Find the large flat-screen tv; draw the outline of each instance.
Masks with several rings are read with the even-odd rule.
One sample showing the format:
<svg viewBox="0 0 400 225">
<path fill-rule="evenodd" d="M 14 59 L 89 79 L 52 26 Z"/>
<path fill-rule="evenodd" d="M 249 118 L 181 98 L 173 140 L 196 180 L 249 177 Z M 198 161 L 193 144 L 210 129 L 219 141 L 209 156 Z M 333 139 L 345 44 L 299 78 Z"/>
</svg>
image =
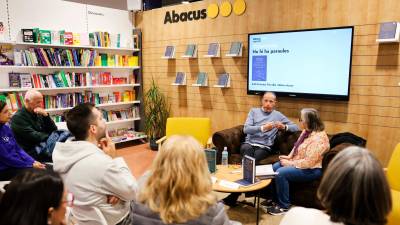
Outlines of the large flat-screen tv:
<svg viewBox="0 0 400 225">
<path fill-rule="evenodd" d="M 349 26 L 347 27 L 340 27 L 317 29 L 273 32 L 259 33 L 253 33 L 248 35 L 248 67 L 247 94 L 260 94 L 266 91 L 274 91 L 278 96 L 306 98 L 342 100 L 349 100 L 352 57 L 353 27 Z"/>
</svg>

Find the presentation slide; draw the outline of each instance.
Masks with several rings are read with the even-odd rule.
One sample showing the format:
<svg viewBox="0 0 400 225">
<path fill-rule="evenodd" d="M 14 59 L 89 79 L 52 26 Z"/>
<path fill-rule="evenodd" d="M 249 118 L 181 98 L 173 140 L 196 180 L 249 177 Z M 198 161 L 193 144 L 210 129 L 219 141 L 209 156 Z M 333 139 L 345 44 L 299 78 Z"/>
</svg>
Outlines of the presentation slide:
<svg viewBox="0 0 400 225">
<path fill-rule="evenodd" d="M 249 35 L 249 52 L 248 87 L 249 91 L 268 91 L 292 93 L 322 94 L 327 95 L 348 95 L 348 87 L 351 62 L 352 36 L 352 28 L 340 29 L 327 29 L 306 31 L 254 34 Z"/>
</svg>

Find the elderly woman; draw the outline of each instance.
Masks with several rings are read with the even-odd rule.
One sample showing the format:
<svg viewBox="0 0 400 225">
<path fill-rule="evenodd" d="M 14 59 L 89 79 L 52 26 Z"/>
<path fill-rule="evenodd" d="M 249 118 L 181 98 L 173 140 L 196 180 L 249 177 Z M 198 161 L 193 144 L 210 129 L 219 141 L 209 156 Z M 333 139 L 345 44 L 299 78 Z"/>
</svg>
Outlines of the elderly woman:
<svg viewBox="0 0 400 225">
<path fill-rule="evenodd" d="M 311 108 L 306 108 L 301 110 L 301 115 L 299 120 L 303 129 L 303 131 L 294 146 L 292 150 L 288 156 L 280 155 L 280 161 L 275 163 L 273 166 L 273 170 L 278 173 L 275 178 L 274 183 L 274 191 L 275 203 L 271 202 L 271 204 L 263 207 L 264 210 L 273 215 L 279 215 L 284 213 L 288 210 L 290 205 L 289 194 L 289 182 L 308 182 L 320 178 L 322 174 L 322 156 L 325 151 L 329 150 L 329 139 L 324 129 L 324 125 L 320 118 L 318 111 Z"/>
</svg>

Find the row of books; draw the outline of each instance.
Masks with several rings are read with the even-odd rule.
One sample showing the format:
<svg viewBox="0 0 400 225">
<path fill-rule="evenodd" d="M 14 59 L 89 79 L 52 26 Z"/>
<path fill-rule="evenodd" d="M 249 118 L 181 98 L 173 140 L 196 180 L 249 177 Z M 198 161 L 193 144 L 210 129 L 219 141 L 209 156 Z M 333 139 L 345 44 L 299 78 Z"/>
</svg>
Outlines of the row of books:
<svg viewBox="0 0 400 225">
<path fill-rule="evenodd" d="M 111 137 L 114 142 L 120 142 L 125 141 L 130 139 L 139 138 L 144 138 L 147 136 L 142 132 L 138 132 L 133 129 L 135 128 L 120 128 L 116 129 L 109 129 L 108 132 L 109 136 Z"/>
<path fill-rule="evenodd" d="M 43 95 L 44 101 L 44 108 L 49 109 L 62 108 L 73 107 L 81 103 L 88 102 L 95 104 L 119 103 L 122 102 L 130 102 L 135 100 L 135 93 L 132 91 L 117 92 L 107 93 L 95 93 L 91 91 L 87 91 L 83 92 L 77 93 L 72 93 L 52 95 Z"/>
<path fill-rule="evenodd" d="M 13 72 L 9 73 L 9 88 L 51 88 L 74 87 L 84 87 L 88 86 L 90 87 L 100 85 L 127 84 L 129 79 L 126 77 L 116 77 L 112 76 L 110 72 L 90 72 L 80 73 L 59 71 L 53 74 L 47 74 L 25 73 L 17 73 Z"/>
<path fill-rule="evenodd" d="M 213 86 L 217 87 L 229 87 L 230 85 L 230 75 L 227 73 L 222 74 L 218 75 L 218 80 L 216 85 Z M 197 77 L 196 82 L 193 86 L 208 86 L 208 77 L 206 73 L 204 72 L 199 72 Z M 182 72 L 177 72 L 175 79 L 175 82 L 171 85 L 186 85 L 186 74 Z"/>
<path fill-rule="evenodd" d="M 81 33 L 69 32 L 62 30 L 58 31 L 54 30 L 47 30 L 36 28 L 30 29 L 22 29 L 22 41 L 28 43 L 54 44 L 55 45 L 80 45 L 84 46 L 107 47 L 113 47 L 117 48 L 121 47 L 121 34 L 112 34 L 108 32 L 103 32 Z"/>
<path fill-rule="evenodd" d="M 128 67 L 138 66 L 138 56 L 127 55 L 123 55 L 102 53 L 97 54 L 96 50 L 82 49 L 70 49 L 48 48 L 29 48 L 28 50 L 22 50 L 14 49 L 13 55 L 14 57 L 14 65 L 21 66 L 82 66 L 86 67 L 91 66 L 130 66 Z"/>
<path fill-rule="evenodd" d="M 23 93 L 19 92 L 14 92 L 10 93 L 4 93 L 0 94 L 0 99 L 5 99 L 9 110 L 10 110 L 13 112 L 17 111 L 23 107 L 24 105 L 24 97 Z"/>
<path fill-rule="evenodd" d="M 126 109 L 120 110 L 102 110 L 103 117 L 107 122 L 112 121 L 124 120 L 126 119 L 133 118 L 137 118 L 140 116 L 139 112 L 139 108 L 138 106 L 134 106 L 134 107 Z"/>
<path fill-rule="evenodd" d="M 228 51 L 227 56 L 241 56 L 242 54 L 242 49 L 243 45 L 242 42 L 232 42 L 230 48 L 229 53 Z M 218 43 L 210 43 L 208 47 L 207 55 L 204 56 L 206 57 L 219 57 L 220 53 L 220 44 Z M 186 49 L 184 55 L 181 57 L 196 57 L 197 53 L 197 45 L 193 44 L 186 45 Z M 175 46 L 167 46 L 166 47 L 163 58 L 174 58 L 175 54 Z"/>
</svg>

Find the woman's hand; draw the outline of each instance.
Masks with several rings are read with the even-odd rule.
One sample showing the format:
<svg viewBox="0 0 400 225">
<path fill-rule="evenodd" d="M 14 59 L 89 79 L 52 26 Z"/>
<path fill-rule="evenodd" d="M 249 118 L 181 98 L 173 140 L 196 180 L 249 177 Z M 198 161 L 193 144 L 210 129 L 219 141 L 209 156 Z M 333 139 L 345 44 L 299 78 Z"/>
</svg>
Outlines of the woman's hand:
<svg viewBox="0 0 400 225">
<path fill-rule="evenodd" d="M 290 160 L 286 159 L 281 159 L 280 162 L 282 166 L 293 166 L 292 162 Z"/>
<path fill-rule="evenodd" d="M 279 155 L 279 158 L 280 160 L 285 159 L 291 159 L 290 154 L 289 156 L 285 155 Z"/>
<path fill-rule="evenodd" d="M 35 161 L 32 166 L 33 168 L 38 169 L 45 169 L 46 168 L 45 164 L 43 164 L 37 161 Z"/>
</svg>

